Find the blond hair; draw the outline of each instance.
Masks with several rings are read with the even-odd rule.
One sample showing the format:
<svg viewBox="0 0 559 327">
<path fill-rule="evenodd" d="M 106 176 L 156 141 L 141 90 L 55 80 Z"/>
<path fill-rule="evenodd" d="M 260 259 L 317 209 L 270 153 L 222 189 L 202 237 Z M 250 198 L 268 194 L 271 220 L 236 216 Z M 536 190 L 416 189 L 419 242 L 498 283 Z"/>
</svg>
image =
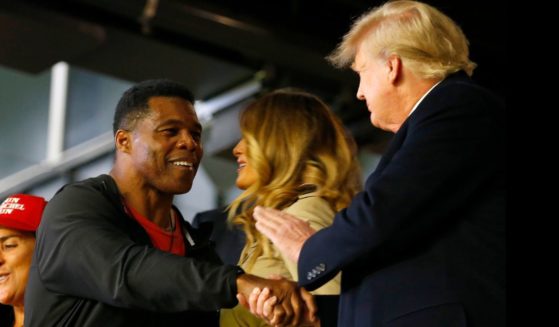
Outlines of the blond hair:
<svg viewBox="0 0 559 327">
<path fill-rule="evenodd" d="M 241 114 L 240 125 L 242 135 L 247 145 L 247 155 L 250 165 L 257 173 L 257 181 L 236 198 L 229 207 L 229 220 L 234 224 L 241 225 L 246 235 L 247 247 L 256 246 L 254 254 L 248 263 L 249 268 L 260 255 L 272 253 L 269 240 L 256 230 L 252 215 L 254 207 L 258 205 L 280 209 L 285 208 L 297 201 L 299 194 L 311 191 L 326 200 L 335 211 L 346 207 L 361 187 L 359 164 L 356 160 L 356 146 L 353 140 L 346 132 L 342 124 L 325 103 L 315 96 L 302 91 L 290 89 L 282 89 L 268 94 L 249 105 Z"/>
<path fill-rule="evenodd" d="M 453 20 L 432 6 L 416 1 L 399 0 L 388 2 L 367 12 L 357 19 L 338 47 L 327 59 L 337 67 L 344 67 L 352 64 L 359 46 L 363 46 L 372 57 L 387 57 L 394 54 L 400 57 L 405 66 L 418 76 L 427 79 L 442 79 L 452 73 L 462 70 L 471 76 L 476 66 L 469 58 L 469 50 L 468 41 L 461 29 Z"/>
</svg>

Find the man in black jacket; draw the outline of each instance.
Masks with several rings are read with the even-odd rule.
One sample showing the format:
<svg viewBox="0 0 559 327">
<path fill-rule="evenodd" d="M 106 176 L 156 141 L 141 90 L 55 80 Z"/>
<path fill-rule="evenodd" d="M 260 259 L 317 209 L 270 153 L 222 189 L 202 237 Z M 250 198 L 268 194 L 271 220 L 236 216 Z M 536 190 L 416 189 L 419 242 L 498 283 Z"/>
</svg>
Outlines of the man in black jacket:
<svg viewBox="0 0 559 327">
<path fill-rule="evenodd" d="M 25 326 L 208 326 L 208 312 L 235 305 L 237 292 L 247 298 L 254 288 L 271 290 L 277 301 L 275 308 L 281 317 L 280 322 L 296 324 L 302 317 L 302 311 L 306 304 L 311 312 L 315 310 L 311 297 L 292 282 L 267 280 L 246 274 L 237 266 L 223 265 L 209 246 L 206 237 L 198 234 L 184 222 L 177 208 L 172 205 L 174 195 L 189 192 L 203 152 L 200 141 L 202 129 L 193 107 L 194 97 L 184 86 L 168 80 L 151 80 L 139 84 L 126 91 L 117 106 L 113 127 L 115 135 L 116 159 L 110 174 L 67 185 L 54 196 L 45 210 L 42 223 L 37 234 L 37 246 L 30 272 L 28 288 L 25 298 Z"/>
</svg>

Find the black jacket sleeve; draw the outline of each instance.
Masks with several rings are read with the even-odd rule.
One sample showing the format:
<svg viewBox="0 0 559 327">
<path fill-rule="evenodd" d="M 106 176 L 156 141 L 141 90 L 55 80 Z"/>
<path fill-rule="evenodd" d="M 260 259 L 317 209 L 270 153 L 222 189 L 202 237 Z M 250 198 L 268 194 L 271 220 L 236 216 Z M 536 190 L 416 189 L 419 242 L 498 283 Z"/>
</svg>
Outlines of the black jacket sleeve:
<svg viewBox="0 0 559 327">
<path fill-rule="evenodd" d="M 65 187 L 51 200 L 45 210 L 42 223 L 38 231 L 35 259 L 41 281 L 49 291 L 66 295 L 91 299 L 113 306 L 164 312 L 176 312 L 190 310 L 209 310 L 236 305 L 236 267 L 220 265 L 212 262 L 177 256 L 157 250 L 148 245 L 137 242 L 130 230 L 128 219 L 100 187 L 86 183 L 77 183 Z"/>
</svg>

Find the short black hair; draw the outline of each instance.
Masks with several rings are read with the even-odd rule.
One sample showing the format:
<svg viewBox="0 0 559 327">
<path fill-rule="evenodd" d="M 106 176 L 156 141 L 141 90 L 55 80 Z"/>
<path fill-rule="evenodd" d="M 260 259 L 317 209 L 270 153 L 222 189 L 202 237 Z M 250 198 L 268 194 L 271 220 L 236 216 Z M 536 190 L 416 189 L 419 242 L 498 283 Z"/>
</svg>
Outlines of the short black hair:
<svg viewBox="0 0 559 327">
<path fill-rule="evenodd" d="M 185 86 L 177 82 L 166 79 L 152 79 L 143 81 L 133 86 L 124 92 L 116 107 L 113 123 L 113 133 L 116 134 L 117 130 L 121 129 L 132 130 L 139 119 L 144 118 L 149 112 L 148 102 L 151 97 L 157 96 L 180 97 L 194 104 L 194 96 L 190 90 Z"/>
</svg>

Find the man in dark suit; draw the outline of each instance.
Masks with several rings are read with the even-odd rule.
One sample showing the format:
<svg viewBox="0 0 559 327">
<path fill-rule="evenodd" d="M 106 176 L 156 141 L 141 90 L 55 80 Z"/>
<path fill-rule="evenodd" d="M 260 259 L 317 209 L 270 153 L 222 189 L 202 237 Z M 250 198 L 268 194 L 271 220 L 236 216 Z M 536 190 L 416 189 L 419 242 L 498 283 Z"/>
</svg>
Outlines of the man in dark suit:
<svg viewBox="0 0 559 327">
<path fill-rule="evenodd" d="M 332 226 L 314 233 L 302 220 L 268 208 L 255 208 L 256 227 L 265 234 L 287 255 L 298 262 L 299 284 L 311 291 L 343 271 L 338 326 L 442 326 L 505 326 L 505 184 L 505 106 L 495 97 L 468 79 L 476 65 L 468 59 L 468 43 L 460 28 L 449 18 L 431 6 L 413 1 L 393 1 L 372 10 L 357 20 L 338 48 L 329 58 L 337 66 L 351 65 L 361 78 L 357 97 L 367 103 L 373 125 L 396 134 L 378 166 L 366 181 L 365 190 L 357 195 L 349 207 L 338 213 Z M 269 319 L 274 315 L 263 296 L 250 295 L 251 311 Z"/>
</svg>

